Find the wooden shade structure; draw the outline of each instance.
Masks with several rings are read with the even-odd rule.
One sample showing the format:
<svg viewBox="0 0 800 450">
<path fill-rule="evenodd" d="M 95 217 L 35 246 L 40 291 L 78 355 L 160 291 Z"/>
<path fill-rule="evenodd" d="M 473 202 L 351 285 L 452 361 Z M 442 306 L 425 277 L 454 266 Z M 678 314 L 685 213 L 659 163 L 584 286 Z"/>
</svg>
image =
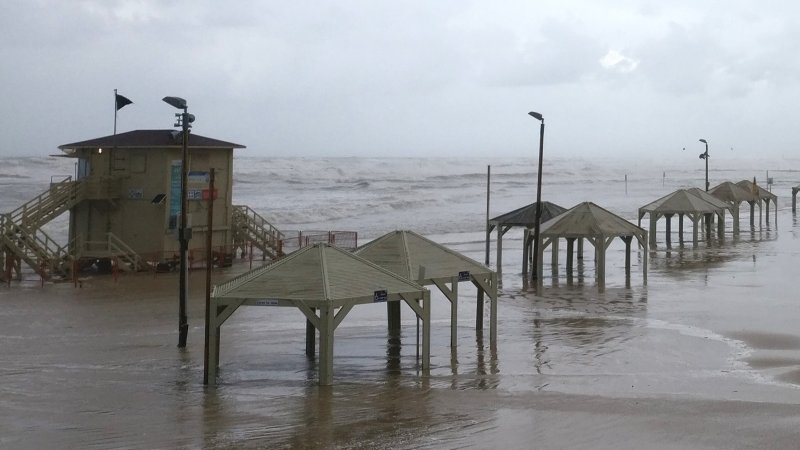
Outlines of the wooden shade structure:
<svg viewBox="0 0 800 450">
<path fill-rule="evenodd" d="M 553 270 L 557 270 L 558 260 L 558 239 L 564 237 L 567 241 L 568 271 L 571 267 L 572 243 L 577 239 L 585 239 L 595 247 L 596 280 L 599 286 L 603 287 L 605 283 L 605 265 L 606 251 L 614 238 L 620 238 L 626 243 L 626 275 L 630 275 L 630 259 L 631 243 L 634 237 L 641 247 L 646 249 L 647 232 L 639 227 L 591 202 L 583 202 L 553 218 L 543 225 L 540 234 L 539 252 L 537 256 L 537 285 L 541 288 L 543 277 L 543 250 L 549 246 L 551 250 Z M 643 267 L 643 281 L 646 285 L 647 275 L 647 252 L 644 252 Z"/>
<path fill-rule="evenodd" d="M 679 216 L 679 238 L 682 243 L 683 235 L 683 217 L 687 215 L 693 224 L 693 245 L 698 246 L 698 232 L 700 220 L 705 217 L 710 221 L 710 216 L 719 215 L 720 222 L 724 223 L 724 211 L 728 205 L 722 205 L 717 202 L 711 202 L 699 196 L 694 192 L 687 189 L 680 189 L 639 208 L 638 215 L 638 224 L 641 225 L 641 221 L 645 214 L 650 214 L 650 223 L 649 232 L 651 248 L 656 249 L 656 225 L 659 218 L 663 217 L 667 219 L 666 226 L 666 244 L 671 245 L 671 219 L 674 214 Z"/>
<path fill-rule="evenodd" d="M 497 230 L 496 257 L 497 261 L 496 266 L 498 277 L 502 277 L 502 236 L 513 227 L 521 227 L 525 228 L 523 244 L 523 273 L 527 273 L 527 267 L 532 241 L 532 235 L 530 231 L 535 227 L 536 219 L 536 211 L 537 203 L 535 202 L 489 220 L 489 232 L 496 228 Z M 541 224 L 566 211 L 566 208 L 550 202 L 543 201 L 541 206 Z"/>
<path fill-rule="evenodd" d="M 766 224 L 769 225 L 769 213 L 770 201 L 775 205 L 775 219 L 777 223 L 777 196 L 771 192 L 756 184 L 754 179 L 752 182 L 748 180 L 744 180 L 740 181 L 736 184 L 752 192 L 755 197 L 754 201 L 749 202 L 751 213 L 751 228 L 754 228 L 754 206 L 757 202 L 759 209 L 759 226 L 762 224 L 762 204 L 766 211 L 765 210 Z"/>
<path fill-rule="evenodd" d="M 205 374 L 210 384 L 215 384 L 219 359 L 219 338 L 221 325 L 241 306 L 297 307 L 320 333 L 319 385 L 332 385 L 333 367 L 334 331 L 354 306 L 379 302 L 394 302 L 405 301 L 422 321 L 422 370 L 427 371 L 430 365 L 430 294 L 428 290 L 419 285 L 344 250 L 325 244 L 317 244 L 297 251 L 273 264 L 250 271 L 214 287 L 211 299 L 208 373 Z"/>
<path fill-rule="evenodd" d="M 482 329 L 483 305 L 484 293 L 488 294 L 490 302 L 490 340 L 495 341 L 497 332 L 497 274 L 486 266 L 412 231 L 398 230 L 386 234 L 358 248 L 354 253 L 404 278 L 409 279 L 422 286 L 435 285 L 449 299 L 451 306 L 451 348 L 457 347 L 458 297 L 458 282 L 472 282 L 478 290 L 478 308 L 476 316 L 476 329 Z M 399 303 L 388 304 L 390 319 L 390 326 L 399 326 Z"/>
</svg>

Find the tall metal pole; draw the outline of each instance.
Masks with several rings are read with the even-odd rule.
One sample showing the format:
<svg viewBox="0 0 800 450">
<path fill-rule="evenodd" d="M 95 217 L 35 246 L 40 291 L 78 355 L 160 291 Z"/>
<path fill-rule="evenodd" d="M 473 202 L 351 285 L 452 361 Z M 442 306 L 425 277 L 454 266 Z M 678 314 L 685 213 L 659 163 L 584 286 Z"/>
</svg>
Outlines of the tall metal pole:
<svg viewBox="0 0 800 450">
<path fill-rule="evenodd" d="M 708 162 L 709 158 L 708 151 L 708 145 L 706 142 L 705 161 L 705 191 L 708 192 L 709 188 L 708 167 Z"/>
<path fill-rule="evenodd" d="M 210 334 L 211 282 L 211 278 L 213 262 L 213 208 L 215 184 L 215 170 L 212 166 L 210 170 L 208 207 L 206 238 L 206 255 L 207 259 L 206 263 L 205 298 L 205 323 L 204 327 L 205 331 L 204 354 L 204 371 L 203 384 L 208 385 L 208 374 Z"/>
<path fill-rule="evenodd" d="M 699 156 L 700 158 L 705 160 L 705 191 L 707 192 L 710 186 L 708 176 L 708 162 L 709 158 L 708 147 L 708 143 L 706 139 L 699 139 L 699 143 L 700 142 L 705 144 L 705 152 Z"/>
<path fill-rule="evenodd" d="M 538 275 L 539 235 L 540 235 L 541 213 L 541 195 L 542 177 L 543 155 L 543 140 L 545 123 L 542 115 L 537 113 L 532 112 L 528 114 L 541 121 L 540 130 L 539 156 L 538 165 L 537 188 L 536 213 L 535 216 L 534 241 L 534 252 L 533 256 L 534 264 L 532 264 L 532 279 L 536 279 Z"/>
<path fill-rule="evenodd" d="M 490 179 L 491 167 L 489 164 L 487 167 L 487 183 L 486 206 L 486 222 L 485 257 L 485 264 L 488 268 L 489 265 L 490 253 L 490 230 L 489 226 L 490 204 Z"/>
<path fill-rule="evenodd" d="M 182 152 L 181 185 L 181 205 L 179 231 L 180 265 L 179 304 L 179 339 L 178 348 L 186 348 L 188 329 L 188 322 L 186 309 L 188 282 L 188 269 L 187 265 L 189 236 L 187 234 L 187 223 L 188 196 L 187 192 L 188 176 L 188 151 L 189 129 L 190 123 L 189 119 L 188 108 L 184 106 L 181 118 L 181 122 L 183 133 Z"/>
</svg>

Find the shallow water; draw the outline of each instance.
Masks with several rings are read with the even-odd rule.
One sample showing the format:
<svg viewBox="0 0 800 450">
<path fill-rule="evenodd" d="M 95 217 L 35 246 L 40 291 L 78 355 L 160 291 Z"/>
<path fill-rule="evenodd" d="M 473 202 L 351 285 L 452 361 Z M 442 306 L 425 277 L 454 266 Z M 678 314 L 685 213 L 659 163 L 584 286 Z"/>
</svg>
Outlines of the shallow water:
<svg viewBox="0 0 800 450">
<path fill-rule="evenodd" d="M 466 285 L 460 286 L 458 348 L 450 349 L 449 304 L 434 290 L 431 374 L 420 373 L 416 355 L 416 323 L 406 306 L 400 339 L 387 335 L 384 305 L 355 307 L 336 331 L 333 387 L 316 386 L 317 362 L 304 356 L 305 316 L 292 308 L 241 308 L 223 325 L 219 386 L 203 387 L 203 272 L 191 273 L 189 347 L 177 350 L 177 277 L 171 274 L 122 276 L 118 282 L 107 276 L 86 276 L 78 288 L 68 284 L 40 284 L 34 277 L 0 290 L 0 448 L 773 448 L 796 448 L 800 425 L 800 306 L 794 293 L 800 244 L 800 222 L 784 207 L 773 224 L 751 233 L 745 223 L 738 238 L 728 234 L 724 242 L 661 249 L 650 254 L 648 284 L 641 283 L 641 254 L 634 253 L 632 278 L 625 280 L 623 245 L 613 244 L 608 257 L 606 290 L 598 290 L 589 256 L 570 281 L 562 271 L 555 280 L 547 272 L 543 291 L 538 296 L 520 276 L 521 231 L 506 234 L 497 343 L 475 330 L 475 291 Z M 447 231 L 446 218 L 438 217 L 423 234 L 482 262 L 484 234 L 469 226 Z M 438 178 L 431 172 L 429 182 L 461 186 L 459 178 Z M 245 268 L 239 266 L 213 275 L 220 282 Z M 390 213 L 367 225 L 377 231 L 393 217 Z M 648 193 L 624 200 L 631 210 Z M 505 181 L 510 190 L 516 179 L 511 173 Z M 350 218 L 333 223 L 347 229 Z M 352 180 L 358 190 L 365 176 Z M 311 198 L 308 209 L 321 207 Z M 334 177 L 350 179 L 345 171 Z"/>
</svg>

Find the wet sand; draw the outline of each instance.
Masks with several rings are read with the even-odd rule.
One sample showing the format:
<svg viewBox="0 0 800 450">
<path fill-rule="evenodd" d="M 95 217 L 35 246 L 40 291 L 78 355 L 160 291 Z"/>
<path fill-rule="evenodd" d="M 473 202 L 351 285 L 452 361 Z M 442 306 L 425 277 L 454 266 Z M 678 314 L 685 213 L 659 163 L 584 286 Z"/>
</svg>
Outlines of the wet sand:
<svg viewBox="0 0 800 450">
<path fill-rule="evenodd" d="M 526 287 L 519 273 L 519 236 L 507 235 L 497 344 L 474 330 L 475 290 L 461 286 L 458 349 L 449 349 L 449 310 L 443 296 L 434 294 L 431 376 L 421 376 L 416 363 L 415 322 L 406 308 L 400 341 L 386 337 L 385 305 L 355 308 L 336 331 L 333 387 L 317 387 L 315 360 L 304 357 L 304 316 L 291 308 L 242 308 L 223 326 L 220 383 L 216 388 L 203 388 L 203 272 L 191 274 L 189 347 L 177 350 L 177 277 L 172 274 L 87 277 L 78 289 L 69 284 L 48 284 L 42 289 L 35 280 L 0 288 L 0 448 L 701 448 L 796 448 L 800 433 L 800 303 L 795 295 L 800 226 L 788 210 L 779 213 L 779 228 L 748 233 L 709 248 L 660 250 L 653 256 L 646 288 L 636 265 L 628 287 L 622 275 L 624 259 L 619 246 L 613 246 L 608 261 L 608 288 L 600 293 L 594 283 L 590 260 L 570 284 L 562 273 L 555 283 L 549 276 L 541 296 Z M 482 261 L 480 233 L 431 237 Z M 232 275 L 219 272 L 215 282 Z"/>
</svg>

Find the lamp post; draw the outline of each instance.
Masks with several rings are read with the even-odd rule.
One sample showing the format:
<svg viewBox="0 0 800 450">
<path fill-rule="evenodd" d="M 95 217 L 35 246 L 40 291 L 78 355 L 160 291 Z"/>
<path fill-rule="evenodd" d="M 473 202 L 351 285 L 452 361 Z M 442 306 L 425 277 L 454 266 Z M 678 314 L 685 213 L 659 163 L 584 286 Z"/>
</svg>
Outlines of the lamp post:
<svg viewBox="0 0 800 450">
<path fill-rule="evenodd" d="M 180 188 L 181 201 L 180 216 L 178 228 L 180 259 L 179 304 L 179 348 L 185 348 L 187 343 L 188 325 L 186 307 L 188 283 L 188 269 L 187 265 L 188 247 L 188 242 L 191 237 L 191 229 L 186 229 L 188 204 L 187 197 L 188 161 L 188 143 L 191 124 L 195 119 L 194 115 L 189 114 L 186 100 L 178 97 L 167 96 L 161 100 L 178 109 L 182 109 L 183 113 L 175 113 L 177 120 L 174 126 L 181 126 L 183 132 L 182 141 L 181 190 Z"/>
<path fill-rule="evenodd" d="M 535 218 L 534 239 L 534 253 L 533 257 L 535 262 L 532 266 L 532 279 L 536 279 L 538 276 L 539 239 L 541 216 L 541 196 L 542 174 L 543 151 L 544 121 L 542 114 L 535 112 L 529 112 L 528 114 L 541 122 L 540 129 L 539 155 L 538 164 L 537 194 Z"/>
<path fill-rule="evenodd" d="M 708 142 L 704 139 L 699 139 L 699 143 L 700 142 L 705 144 L 705 152 L 700 154 L 699 158 L 705 160 L 705 189 L 706 193 L 709 189 L 708 168 L 708 161 L 709 157 L 708 148 Z"/>
</svg>

